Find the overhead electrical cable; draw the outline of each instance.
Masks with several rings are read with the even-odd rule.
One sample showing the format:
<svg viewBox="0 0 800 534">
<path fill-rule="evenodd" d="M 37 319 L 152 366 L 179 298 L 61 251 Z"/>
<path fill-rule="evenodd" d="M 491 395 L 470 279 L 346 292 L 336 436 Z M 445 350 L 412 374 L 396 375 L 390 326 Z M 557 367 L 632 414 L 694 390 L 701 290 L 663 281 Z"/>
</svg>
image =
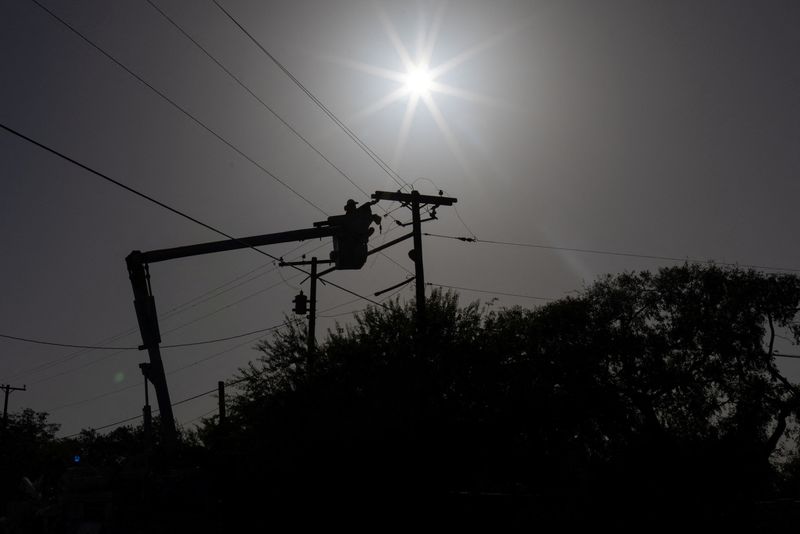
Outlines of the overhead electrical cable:
<svg viewBox="0 0 800 534">
<path fill-rule="evenodd" d="M 141 414 L 101 426 L 88 429 L 96 431 L 105 429 L 142 418 Z M 192 396 L 173 403 L 170 405 L 173 407 L 177 406 L 204 396 L 218 392 L 217 388 L 198 394 Z M 84 430 L 63 437 L 60 439 L 68 439 L 80 435 Z M 159 410 L 157 408 L 152 412 L 154 416 Z M 143 384 L 134 385 L 139 387 Z"/>
<path fill-rule="evenodd" d="M 142 383 L 136 383 L 119 388 L 86 398 L 57 406 L 47 411 L 50 413 L 70 407 L 81 405 L 126 391 L 136 387 L 141 387 Z M 202 358 L 182 367 L 169 371 L 166 375 L 172 375 L 206 361 L 228 353 L 255 340 L 264 336 L 257 336 L 206 357 Z M 235 339 L 238 337 L 242 337 L 256 333 L 263 333 L 281 328 L 285 323 L 247 333 L 241 336 L 233 337 L 228 339 Z"/>
<path fill-rule="evenodd" d="M 4 334 L 0 334 L 0 338 L 3 338 L 28 343 L 35 344 L 71 348 L 76 348 L 98 350 L 119 350 L 123 351 L 128 350 L 138 350 L 138 347 L 134 346 L 127 346 L 123 347 L 117 346 L 97 346 L 56 342 L 47 341 L 23 337 Z"/>
<path fill-rule="evenodd" d="M 494 295 L 498 295 L 523 298 L 530 299 L 548 301 L 554 301 L 559 299 L 553 298 L 536 296 L 514 293 L 495 291 L 449 285 L 428 282 L 426 285 L 444 288 L 483 293 Z"/>
<path fill-rule="evenodd" d="M 13 134 L 45 150 L 82 168 L 87 171 L 100 177 L 124 189 L 191 221 L 231 240 L 244 244 L 240 239 L 236 238 L 181 211 L 171 207 L 112 178 L 73 159 L 68 156 L 37 141 L 9 127 L 4 124 L 0 123 L 0 127 Z M 361 298 L 367 301 L 377 305 L 378 303 L 371 299 L 357 293 L 331 281 L 326 280 L 326 283 L 340 290 Z M 255 247 L 247 246 L 249 248 L 274 260 L 279 260 L 279 258 Z M 306 271 L 296 266 L 292 266 L 294 269 L 306 274 L 311 275 Z"/>
<path fill-rule="evenodd" d="M 349 182 L 364 195 L 369 199 L 369 194 L 360 186 L 346 173 L 334 163 L 319 150 L 305 137 L 261 98 L 257 95 L 238 77 L 226 67 L 203 46 L 182 28 L 178 23 L 151 0 L 145 0 L 149 4 L 180 32 L 231 78 L 257 101 L 298 138 L 302 141 L 319 156 L 339 174 Z"/>
<path fill-rule="evenodd" d="M 337 172 L 355 187 L 369 200 L 370 195 L 361 187 L 346 173 L 328 158 L 294 127 L 262 99 L 257 95 L 238 77 L 234 74 L 218 60 L 212 54 L 187 32 L 172 18 L 167 14 L 151 0 L 146 0 L 150 5 L 199 49 L 220 68 L 294 134 L 299 139 L 303 142 L 317 154 Z M 390 258 L 383 251 L 380 254 L 404 269 L 408 270 Z M 381 205 L 385 217 L 389 217 L 391 212 Z M 392 218 L 396 223 L 396 219 Z"/>
<path fill-rule="evenodd" d="M 549 245 L 493 240 L 489 240 L 472 237 L 453 236 L 430 233 L 423 233 L 423 235 L 428 236 L 456 240 L 471 243 L 478 243 L 553 250 L 601 255 L 647 259 L 680 262 L 685 262 L 748 268 L 766 270 L 792 272 L 800 272 L 799 268 L 793 268 L 734 263 L 711 260 L 704 260 L 689 258 L 683 258 L 612 251 L 595 249 L 587 249 Z"/>
<path fill-rule="evenodd" d="M 159 319 L 164 319 L 188 310 L 187 305 L 191 304 L 190 309 L 197 306 L 256 279 L 278 269 L 277 265 L 269 270 L 254 276 L 206 298 L 202 298 L 249 275 L 275 262 L 270 262 L 249 271 L 223 284 L 205 292 L 159 315 Z M 97 348 L 86 348 L 15 373 L 7 378 L 15 378 L 26 374 L 42 372 L 58 365 L 66 363 L 79 356 L 94 350 L 101 350 L 107 346 L 92 346 Z M 229 304 L 179 326 L 162 332 L 164 334 L 170 333 L 195 323 L 282 284 L 278 283 L 250 294 Z M 129 347 L 102 356 L 102 357 L 64 371 L 30 382 L 33 385 L 69 374 L 104 361 L 129 349 Z M 113 340 L 138 332 L 138 326 L 105 339 Z M 308 244 L 304 243 L 287 252 L 290 254 Z M 328 245 L 324 243 L 307 252 L 302 256 Z M 357 298 L 349 303 L 361 300 L 361 296 Z M 395 261 L 391 258 L 386 256 L 388 260 Z"/>
<path fill-rule="evenodd" d="M 253 342 L 264 337 L 259 335 L 236 344 L 224 350 L 216 352 L 212 354 L 199 359 L 195 360 L 188 364 L 169 371 L 165 374 L 168 376 L 178 373 L 184 370 L 229 353 L 236 349 Z M 283 323 L 272 328 L 273 331 L 284 326 Z"/>
<path fill-rule="evenodd" d="M 59 16 L 36 0 L 30 0 L 61 23 L 82 39 L 138 80 L 199 125 L 284 186 L 323 214 L 327 216 L 326 212 L 240 150 L 168 97 L 131 70 Z M 4 125 L 0 124 L 4 129 L 29 141 L 36 145 L 110 181 L 177 214 L 181 215 L 229 239 L 240 241 L 235 238 L 160 202 L 84 165 Z M 362 298 L 374 304 L 378 304 L 371 299 L 350 290 L 330 281 L 325 282 L 336 288 Z M 278 258 L 254 247 L 248 247 L 260 253 L 277 260 Z M 296 266 L 292 267 L 308 275 L 311 274 Z"/>
<path fill-rule="evenodd" d="M 184 426 L 194 423 L 194 422 L 207 417 L 212 414 L 213 414 L 219 410 L 219 407 L 216 407 L 206 412 L 205 413 L 198 416 L 183 423 L 181 424 Z"/>
<path fill-rule="evenodd" d="M 415 186 L 418 181 L 426 181 L 432 185 L 435 189 L 435 190 L 448 196 L 451 196 L 446 190 L 438 186 L 432 179 L 425 177 L 420 177 L 411 182 L 411 187 Z M 455 213 L 458 219 L 462 225 L 473 238 L 477 237 L 476 235 L 466 223 L 461 216 L 456 205 L 451 206 Z"/>
<path fill-rule="evenodd" d="M 125 353 L 127 351 L 121 350 L 107 354 L 106 354 L 99 358 L 85 362 L 82 364 L 39 379 L 30 382 L 31 385 L 34 385 L 52 380 L 59 377 L 68 375 L 104 361 L 106 361 L 117 355 Z M 39 372 L 49 369 L 51 367 L 55 366 L 55 364 L 41 370 Z"/>
<path fill-rule="evenodd" d="M 192 308 L 218 297 L 227 292 L 251 282 L 277 269 L 277 266 L 265 272 L 259 274 L 232 286 L 236 282 L 255 272 L 275 263 L 271 261 L 236 277 L 231 280 L 212 289 L 208 290 L 177 306 L 158 315 L 159 319 L 163 320 L 185 312 Z M 48 361 L 18 372 L 3 379 L 4 381 L 28 374 L 42 372 L 53 367 L 66 363 L 82 355 L 97 349 L 82 349 Z M 127 348 L 115 352 L 60 373 L 32 382 L 34 384 L 46 381 L 57 377 L 62 376 L 108 359 L 118 354 L 124 353 Z M 103 341 L 112 341 L 138 332 L 138 327 L 134 327 L 104 339 Z M 288 252 L 291 253 L 308 244 L 304 243 Z M 326 245 L 324 244 L 311 251 Z M 263 292 L 263 290 L 255 293 L 257 294 Z"/>
<path fill-rule="evenodd" d="M 265 168 L 218 134 L 175 102 L 128 68 L 56 14 L 44 6 L 37 0 L 30 0 L 64 25 L 82 39 L 122 68 L 160 96 L 177 109 L 263 171 L 320 212 L 327 216 L 327 212 L 312 202 Z M 90 168 L 49 148 L 10 128 L 0 125 L 5 129 L 37 145 L 78 165 L 87 170 L 91 170 Z M 119 185 L 180 215 L 180 212 L 139 192 L 96 171 L 91 171 Z M 362 298 L 374 304 L 379 304 L 371 299 L 330 281 L 325 282 L 338 289 Z M 193 221 L 230 239 L 241 241 L 206 224 L 182 214 Z M 277 260 L 278 258 L 254 247 L 248 247 L 260 253 Z M 309 276 L 311 274 L 296 266 L 291 266 Z"/>
<path fill-rule="evenodd" d="M 144 416 L 140 414 L 140 415 L 133 416 L 125 419 L 108 424 L 102 426 L 89 429 L 83 429 L 79 432 L 68 435 L 61 438 L 60 439 L 64 440 L 72 438 L 81 434 L 86 430 L 95 431 L 102 430 L 123 424 L 129 422 L 140 419 Z"/>
<path fill-rule="evenodd" d="M 398 174 L 347 126 L 319 99 L 272 54 L 228 11 L 217 1 L 217 0 L 213 0 L 214 4 L 281 70 L 285 74 L 349 137 L 401 188 L 408 185 Z"/>
<path fill-rule="evenodd" d="M 30 0 L 33 2 L 83 40 L 154 92 L 176 109 L 240 155 L 274 180 L 318 211 L 327 216 L 328 214 L 321 208 L 296 190 L 285 181 L 264 167 L 185 109 L 172 99 L 152 85 L 130 69 L 101 47 L 91 40 L 69 23 L 37 0 Z"/>
<path fill-rule="evenodd" d="M 244 301 L 259 295 L 276 287 L 282 285 L 283 281 L 279 281 L 268 286 L 258 291 L 249 294 L 230 303 L 220 307 L 196 318 L 172 328 L 162 332 L 162 335 L 172 333 L 185 327 L 198 322 L 223 311 L 233 307 Z M 298 277 L 301 275 L 297 274 L 288 279 L 293 279 Z"/>
<path fill-rule="evenodd" d="M 138 387 L 142 387 L 143 382 L 138 382 L 132 384 L 96 395 L 76 401 L 71 402 L 57 406 L 46 411 L 48 413 L 53 413 L 63 409 L 84 404 L 110 396 Z"/>
<path fill-rule="evenodd" d="M 52 342 L 1 334 L 0 337 L 28 343 L 38 344 L 52 346 L 79 348 L 90 348 L 94 350 L 117 350 L 121 351 L 136 350 L 140 350 L 139 346 L 121 347 L 99 346 L 94 346 L 71 344 Z M 273 329 L 273 327 L 269 327 L 240 334 L 219 338 L 200 341 L 174 344 L 162 344 L 159 348 L 166 349 L 211 344 L 230 340 L 248 336 L 260 332 L 264 332 Z"/>
<path fill-rule="evenodd" d="M 257 336 L 228 348 L 197 360 L 191 363 L 170 371 L 166 373 L 167 377 L 204 362 L 226 354 L 238 348 L 254 341 L 263 336 Z M 81 400 L 58 406 L 48 411 L 52 412 L 66 408 L 90 402 L 128 390 L 141 384 L 135 384 L 107 392 Z M 230 337 L 213 340 L 211 342 L 225 341 L 248 336 L 258 333 L 264 333 L 269 331 L 273 331 L 285 326 L 285 322 L 273 326 Z M 324 314 L 329 311 L 354 303 L 362 299 L 354 299 L 343 303 L 323 309 L 318 312 L 318 317 L 327 317 Z M 177 347 L 204 344 L 201 342 L 196 343 L 173 345 L 170 347 Z M 381 302 L 384 302 L 403 289 L 403 288 L 393 293 L 382 299 Z M 347 314 L 362 310 L 364 309 L 347 312 Z M 170 346 L 164 346 L 166 349 Z"/>
<path fill-rule="evenodd" d="M 184 343 L 168 345 L 161 345 L 161 348 L 176 348 L 212 344 L 230 340 L 237 339 L 259 333 L 264 333 L 278 328 L 280 326 L 272 326 L 265 328 L 259 329 L 240 334 L 204 341 Z"/>
</svg>

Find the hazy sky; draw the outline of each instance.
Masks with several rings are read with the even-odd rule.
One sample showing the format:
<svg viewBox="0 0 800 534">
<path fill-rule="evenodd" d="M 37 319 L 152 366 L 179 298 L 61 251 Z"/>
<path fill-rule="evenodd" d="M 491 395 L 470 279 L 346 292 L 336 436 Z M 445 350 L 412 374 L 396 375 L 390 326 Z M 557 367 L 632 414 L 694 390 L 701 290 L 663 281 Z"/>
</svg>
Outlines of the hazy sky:
<svg viewBox="0 0 800 534">
<path fill-rule="evenodd" d="M 800 269 L 796 216 L 800 187 L 800 4 L 794 1 L 406 1 L 224 1 L 219 2 L 301 81 L 407 182 L 426 194 L 444 190 L 458 199 L 458 213 L 473 233 L 483 239 Z M 0 15 L 0 122 L 89 166 L 231 234 L 243 236 L 303 228 L 342 211 L 347 198 L 364 201 L 364 195 L 302 141 L 145 0 L 39 1 L 86 37 L 202 123 L 325 212 L 312 207 L 82 39 L 31 0 L 2 0 Z M 140 344 L 124 257 L 130 252 L 217 240 L 217 235 L 125 191 L 4 131 L 0 131 L 1 333 L 64 343 L 128 346 Z M 229 336 L 281 323 L 303 278 L 290 271 L 277 272 L 267 257 L 246 250 L 153 265 L 152 282 L 159 312 L 169 312 L 200 295 L 207 295 L 161 321 L 165 345 Z M 11 396 L 10 407 L 50 411 L 65 435 L 142 413 L 141 352 L 78 351 L 0 340 L 0 382 L 29 387 Z M 152 0 L 169 17 L 366 192 L 398 189 L 394 181 L 345 135 L 212 1 Z M 428 282 L 556 299 L 590 283 L 600 274 L 675 264 L 669 261 L 454 241 L 430 237 L 423 244 Z M 211 389 L 255 356 L 250 337 L 218 344 L 162 351 L 173 402 Z M 404 280 L 408 272 L 384 257 L 374 256 L 362 271 L 334 273 L 330 279 L 365 296 Z M 429 100 L 409 107 L 409 94 L 387 101 L 404 83 L 387 72 L 406 72 L 401 50 L 414 62 L 428 48 L 431 68 L 442 66 Z M 442 208 L 426 232 L 460 236 L 469 234 L 453 209 Z M 175 407 L 177 421 L 188 423 L 216 406 L 208 396 Z M 319 289 L 320 311 L 352 301 L 353 297 L 328 285 Z M 297 244 L 269 247 L 268 252 L 293 258 L 320 245 L 319 257 L 327 256 L 329 245 L 315 241 L 287 255 Z M 543 301 L 498 295 L 495 306 L 538 305 Z M 387 254 L 411 271 L 408 241 Z M 800 361 L 782 360 L 782 368 L 791 379 L 800 379 Z M 375 243 L 401 234 L 387 218 Z M 362 300 L 322 314 L 333 315 L 364 307 Z M 337 321 L 346 316 L 320 319 L 318 337 Z M 463 291 L 462 300 L 491 300 L 492 295 Z M 411 217 L 401 209 L 391 214 L 403 221 Z M 233 280 L 224 293 L 206 293 Z M 413 286 L 398 294 L 411 299 Z"/>
</svg>

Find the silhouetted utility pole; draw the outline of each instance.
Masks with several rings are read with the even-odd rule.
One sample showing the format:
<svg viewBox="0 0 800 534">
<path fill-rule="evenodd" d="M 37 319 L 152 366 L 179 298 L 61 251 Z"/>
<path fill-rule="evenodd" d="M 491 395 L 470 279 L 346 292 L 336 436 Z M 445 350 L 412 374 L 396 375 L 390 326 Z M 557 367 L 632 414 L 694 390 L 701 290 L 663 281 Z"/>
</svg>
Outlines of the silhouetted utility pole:
<svg viewBox="0 0 800 534">
<path fill-rule="evenodd" d="M 315 349 L 316 341 L 315 335 L 316 313 L 317 274 L 318 261 L 316 257 L 312 257 L 311 263 L 310 284 L 309 321 L 308 319 L 308 341 L 307 339 L 309 363 L 308 364 L 310 370 L 312 354 Z"/>
<path fill-rule="evenodd" d="M 338 267 L 331 267 L 321 272 L 317 272 L 316 265 L 333 263 L 333 260 L 319 260 L 314 256 L 311 261 L 280 262 L 279 266 L 292 266 L 311 265 L 312 268 L 310 292 L 310 299 L 304 295 L 302 291 L 297 295 L 293 301 L 295 305 L 294 312 L 300 315 L 307 315 L 309 305 L 311 309 L 309 316 L 309 335 L 307 343 L 310 355 L 314 349 L 316 344 L 315 332 L 316 314 L 316 283 L 324 276 L 336 270 Z M 403 241 L 413 237 L 413 232 L 405 235 L 388 242 L 368 251 L 366 255 L 367 256 L 377 253 Z M 406 280 L 394 288 L 411 281 L 412 280 Z"/>
<path fill-rule="evenodd" d="M 2 385 L 0 388 L 5 391 L 5 395 L 3 415 L 3 428 L 7 428 L 8 408 L 8 403 L 9 395 L 11 391 L 26 391 L 26 385 L 23 385 L 21 388 L 8 385 Z"/>
<path fill-rule="evenodd" d="M 315 334 L 317 293 L 317 282 L 319 278 L 318 269 L 318 263 L 334 263 L 334 260 L 319 260 L 315 257 L 312 257 L 311 261 L 280 262 L 279 266 L 288 266 L 311 265 L 311 271 L 308 279 L 310 280 L 310 294 L 307 298 L 302 291 L 294 298 L 293 303 L 295 304 L 294 313 L 308 317 L 307 347 L 308 357 L 307 365 L 310 370 L 312 364 L 313 352 L 315 350 L 316 342 Z M 324 272 L 330 272 L 336 268 L 334 267 Z"/>
<path fill-rule="evenodd" d="M 225 385 L 224 381 L 218 381 L 218 398 L 219 426 L 221 427 L 226 424 L 225 393 Z"/>
<path fill-rule="evenodd" d="M 412 214 L 412 230 L 414 247 L 410 255 L 415 264 L 416 303 L 417 325 L 420 331 L 425 331 L 425 286 L 422 243 L 421 223 L 430 220 L 436 219 L 435 213 L 429 218 L 422 221 L 420 211 L 422 206 L 429 205 L 435 208 L 442 205 L 449 206 L 457 202 L 457 198 L 438 196 L 420 195 L 418 191 L 413 191 L 409 193 L 378 191 L 371 196 L 375 200 L 387 200 L 400 202 L 410 207 Z"/>
</svg>

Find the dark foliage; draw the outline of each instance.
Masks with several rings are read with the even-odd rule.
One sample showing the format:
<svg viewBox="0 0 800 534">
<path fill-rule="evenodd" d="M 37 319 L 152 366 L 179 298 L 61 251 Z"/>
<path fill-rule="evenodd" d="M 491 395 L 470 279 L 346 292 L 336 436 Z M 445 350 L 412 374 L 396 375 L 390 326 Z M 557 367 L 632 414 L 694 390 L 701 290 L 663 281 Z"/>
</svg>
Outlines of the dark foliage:
<svg viewBox="0 0 800 534">
<path fill-rule="evenodd" d="M 396 303 L 362 312 L 353 326 L 337 329 L 313 355 L 305 351 L 305 332 L 296 325 L 259 347 L 264 356 L 242 372 L 241 393 L 232 401 L 230 421 L 224 429 L 209 423 L 202 436 L 221 461 L 220 469 L 242 492 L 235 501 L 264 498 L 304 502 L 336 503 L 336 513 L 352 518 L 377 517 L 414 520 L 435 510 L 443 525 L 487 519 L 488 524 L 585 523 L 629 524 L 638 519 L 659 517 L 673 524 L 755 521 L 753 503 L 774 493 L 777 480 L 775 465 L 798 407 L 798 389 L 779 374 L 772 351 L 775 328 L 787 328 L 798 338 L 794 319 L 800 298 L 800 283 L 796 277 L 708 267 L 685 266 L 648 273 L 618 275 L 599 281 L 577 298 L 568 298 L 535 310 L 513 309 L 491 311 L 472 305 L 460 309 L 453 294 L 434 293 L 428 301 L 427 330 L 416 336 L 414 306 Z"/>
<path fill-rule="evenodd" d="M 800 390 L 778 372 L 774 350 L 776 334 L 800 342 L 800 327 L 794 322 L 800 303 L 800 278 L 688 265 L 658 271 L 609 276 L 577 295 L 535 309 L 459 306 L 455 294 L 434 292 L 427 301 L 426 326 L 418 330 L 413 303 L 366 309 L 350 326 L 336 328 L 312 354 L 307 353 L 304 326 L 296 322 L 257 347 L 261 357 L 240 372 L 224 425 L 216 416 L 205 421 L 197 437 L 184 433 L 174 454 L 165 456 L 156 438 L 149 443 L 141 428 L 123 427 L 104 435 L 86 431 L 76 439 L 57 442 L 45 415 L 28 412 L 13 417 L 2 446 L 3 477 L 51 478 L 52 502 L 109 502 L 102 522 L 114 532 L 237 531 L 257 525 L 267 528 L 325 527 L 482 529 L 597 527 L 668 529 L 742 527 L 763 530 L 785 528 L 798 513 L 793 501 L 800 493 L 800 458 L 797 447 Z M 81 468 L 63 464 L 76 451 L 83 457 Z M 54 512 L 57 527 L 76 527 Z"/>
</svg>

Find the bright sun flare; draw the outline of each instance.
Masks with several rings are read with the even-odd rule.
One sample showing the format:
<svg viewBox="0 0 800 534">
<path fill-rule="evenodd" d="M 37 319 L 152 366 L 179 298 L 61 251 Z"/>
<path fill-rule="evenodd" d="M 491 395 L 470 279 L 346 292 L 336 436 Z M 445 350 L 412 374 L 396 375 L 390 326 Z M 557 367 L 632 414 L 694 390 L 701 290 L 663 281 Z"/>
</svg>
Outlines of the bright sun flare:
<svg viewBox="0 0 800 534">
<path fill-rule="evenodd" d="M 405 76 L 405 87 L 410 94 L 418 96 L 428 95 L 432 88 L 433 76 L 426 65 L 422 64 L 410 67 Z"/>
<path fill-rule="evenodd" d="M 450 96 L 477 103 L 494 104 L 492 100 L 476 93 L 447 84 L 442 79 L 443 75 L 459 66 L 498 41 L 501 34 L 469 48 L 440 63 L 430 66 L 443 17 L 446 1 L 442 1 L 428 25 L 424 16 L 418 29 L 417 49 L 415 55 L 406 47 L 386 14 L 379 9 L 379 18 L 404 67 L 402 71 L 391 70 L 345 59 L 339 61 L 347 66 L 386 79 L 398 82 L 400 86 L 358 112 L 351 120 L 362 119 L 404 99 L 406 104 L 391 165 L 396 167 L 402 157 L 416 112 L 420 105 L 427 109 L 449 148 L 464 170 L 468 170 L 466 160 L 455 136 L 449 126 L 435 99 Z"/>
</svg>

